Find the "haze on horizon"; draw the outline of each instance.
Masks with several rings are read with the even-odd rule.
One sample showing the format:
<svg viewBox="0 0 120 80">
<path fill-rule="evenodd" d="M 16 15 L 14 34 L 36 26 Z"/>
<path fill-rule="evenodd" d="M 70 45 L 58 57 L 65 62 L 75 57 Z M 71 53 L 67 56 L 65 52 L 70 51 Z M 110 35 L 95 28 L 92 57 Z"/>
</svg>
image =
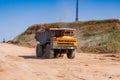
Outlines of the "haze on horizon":
<svg viewBox="0 0 120 80">
<path fill-rule="evenodd" d="M 45 23 L 60 22 L 71 22 L 75 21 L 75 20 L 76 0 L 0 0 L 0 43 L 4 38 L 7 40 L 13 39 L 16 36 L 27 29 L 30 25 L 35 24 Z M 120 0 L 79 0 L 79 20 L 82 21 L 107 19 L 115 18 L 120 19 Z"/>
</svg>

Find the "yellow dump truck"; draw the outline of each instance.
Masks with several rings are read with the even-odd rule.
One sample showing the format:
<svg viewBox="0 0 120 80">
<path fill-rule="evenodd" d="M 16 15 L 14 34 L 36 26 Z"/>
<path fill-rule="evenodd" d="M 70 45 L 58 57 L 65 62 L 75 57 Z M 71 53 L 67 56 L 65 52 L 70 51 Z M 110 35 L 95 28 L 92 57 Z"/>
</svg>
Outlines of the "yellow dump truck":
<svg viewBox="0 0 120 80">
<path fill-rule="evenodd" d="M 53 58 L 63 57 L 65 53 L 66 55 L 67 53 L 67 57 L 70 59 L 73 59 L 75 56 L 75 54 L 77 46 L 77 40 L 74 36 L 74 31 L 77 29 L 71 28 L 48 28 L 39 32 L 37 32 L 35 37 L 38 42 L 37 46 L 36 47 L 36 56 L 38 57 Z"/>
</svg>

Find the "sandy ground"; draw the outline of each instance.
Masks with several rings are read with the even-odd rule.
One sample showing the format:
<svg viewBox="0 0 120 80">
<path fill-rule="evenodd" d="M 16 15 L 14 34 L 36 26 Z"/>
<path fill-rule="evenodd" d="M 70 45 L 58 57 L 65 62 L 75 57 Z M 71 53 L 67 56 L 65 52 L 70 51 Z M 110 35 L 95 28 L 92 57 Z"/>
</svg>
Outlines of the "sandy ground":
<svg viewBox="0 0 120 80">
<path fill-rule="evenodd" d="M 35 48 L 29 48 L 17 46 L 10 44 L 6 44 L 0 43 L 0 80 L 120 80 L 120 57 L 109 54 L 94 54 L 76 53 L 76 58 L 74 59 L 67 59 L 66 55 L 65 54 L 64 58 L 54 59 L 39 59 L 35 57 Z"/>
</svg>

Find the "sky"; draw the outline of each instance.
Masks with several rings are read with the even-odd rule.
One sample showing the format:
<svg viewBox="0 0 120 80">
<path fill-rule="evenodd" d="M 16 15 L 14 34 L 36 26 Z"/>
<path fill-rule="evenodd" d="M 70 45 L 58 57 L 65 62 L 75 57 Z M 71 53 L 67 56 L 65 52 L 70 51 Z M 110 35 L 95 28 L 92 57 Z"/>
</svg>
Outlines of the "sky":
<svg viewBox="0 0 120 80">
<path fill-rule="evenodd" d="M 6 41 L 9 40 L 13 39 L 15 37 L 26 30 L 27 28 L 33 24 L 40 24 L 58 22 L 74 22 L 75 20 L 76 4 L 76 0 L 0 0 L 0 42 L 4 41 L 3 40 L 4 37 Z M 120 19 L 120 0 L 79 0 L 79 21 L 97 20 L 108 19 L 115 18 Z"/>
</svg>

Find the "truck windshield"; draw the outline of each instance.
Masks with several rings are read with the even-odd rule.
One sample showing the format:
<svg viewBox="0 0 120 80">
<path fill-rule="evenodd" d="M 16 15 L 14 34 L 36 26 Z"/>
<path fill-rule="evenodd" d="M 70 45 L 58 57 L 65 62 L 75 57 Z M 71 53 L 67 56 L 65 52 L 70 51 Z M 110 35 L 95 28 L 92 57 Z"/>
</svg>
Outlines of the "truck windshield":
<svg viewBox="0 0 120 80">
<path fill-rule="evenodd" d="M 66 32 L 65 31 L 64 36 L 70 36 L 70 32 Z"/>
<path fill-rule="evenodd" d="M 61 35 L 64 36 L 73 36 L 73 32 L 62 32 Z"/>
</svg>

